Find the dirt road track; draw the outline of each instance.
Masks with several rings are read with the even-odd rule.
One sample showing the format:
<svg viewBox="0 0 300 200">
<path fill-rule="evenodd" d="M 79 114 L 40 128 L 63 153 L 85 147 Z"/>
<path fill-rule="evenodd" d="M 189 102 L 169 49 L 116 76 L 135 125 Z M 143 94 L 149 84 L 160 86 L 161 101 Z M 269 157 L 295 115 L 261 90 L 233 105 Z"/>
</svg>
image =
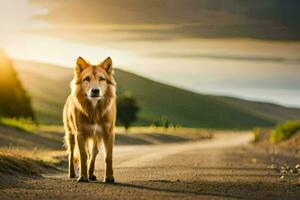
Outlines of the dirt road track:
<svg viewBox="0 0 300 200">
<path fill-rule="evenodd" d="M 68 179 L 66 173 L 62 174 L 48 175 L 44 178 L 28 179 L 22 179 L 1 189 L 0 199 L 123 199 L 300 199 L 300 184 L 299 175 L 286 176 L 284 180 L 279 179 L 280 175 L 272 169 L 268 169 L 268 165 L 275 161 L 280 162 L 288 162 L 294 164 L 297 159 L 279 155 L 275 158 L 265 151 L 254 147 L 250 144 L 252 137 L 250 133 L 235 133 L 217 134 L 214 139 L 195 142 L 173 144 L 153 145 L 117 146 L 115 150 L 115 177 L 118 183 L 112 184 L 105 184 L 100 181 L 88 183 L 77 183 L 75 179 Z M 97 162 L 96 176 L 102 181 L 103 167 L 102 154 Z"/>
</svg>

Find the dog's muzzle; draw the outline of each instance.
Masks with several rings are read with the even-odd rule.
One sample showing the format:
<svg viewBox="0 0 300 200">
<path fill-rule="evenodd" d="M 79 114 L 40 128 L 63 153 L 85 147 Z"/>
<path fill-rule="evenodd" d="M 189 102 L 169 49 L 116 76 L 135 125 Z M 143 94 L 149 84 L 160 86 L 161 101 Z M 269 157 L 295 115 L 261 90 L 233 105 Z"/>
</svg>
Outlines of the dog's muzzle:
<svg viewBox="0 0 300 200">
<path fill-rule="evenodd" d="M 94 97 L 100 97 L 100 90 L 98 89 L 95 88 L 91 89 L 90 93 L 90 97 L 96 98 Z"/>
</svg>

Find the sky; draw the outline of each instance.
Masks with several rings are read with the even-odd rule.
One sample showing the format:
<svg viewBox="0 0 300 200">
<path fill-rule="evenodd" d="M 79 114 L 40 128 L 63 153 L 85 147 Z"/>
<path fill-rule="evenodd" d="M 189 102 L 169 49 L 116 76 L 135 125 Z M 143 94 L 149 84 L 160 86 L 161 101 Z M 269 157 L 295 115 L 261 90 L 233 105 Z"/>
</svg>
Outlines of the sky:
<svg viewBox="0 0 300 200">
<path fill-rule="evenodd" d="M 183 1 L 175 0 L 173 4 L 169 4 L 169 0 L 163 1 L 142 1 L 132 0 L 122 1 L 118 0 L 111 4 L 104 0 L 97 1 L 91 0 L 84 1 L 74 0 L 61 1 L 37 0 L 0 0 L 0 45 L 12 58 L 30 60 L 72 67 L 77 57 L 81 56 L 92 62 L 98 62 L 108 56 L 112 57 L 115 66 L 152 79 L 201 93 L 233 96 L 242 98 L 276 103 L 288 106 L 300 107 L 300 43 L 298 37 L 298 23 L 294 23 L 294 19 L 298 20 L 298 16 L 282 15 L 278 16 L 271 5 L 263 5 L 254 1 L 252 9 L 256 10 L 258 16 L 262 13 L 271 13 L 261 20 L 245 11 L 241 11 L 244 5 L 238 4 L 234 7 L 222 3 L 218 6 L 210 1 L 197 1 L 193 0 Z M 290 6 L 280 5 L 289 10 Z M 264 6 L 271 9 L 260 10 Z M 190 9 L 189 12 L 181 11 Z"/>
</svg>

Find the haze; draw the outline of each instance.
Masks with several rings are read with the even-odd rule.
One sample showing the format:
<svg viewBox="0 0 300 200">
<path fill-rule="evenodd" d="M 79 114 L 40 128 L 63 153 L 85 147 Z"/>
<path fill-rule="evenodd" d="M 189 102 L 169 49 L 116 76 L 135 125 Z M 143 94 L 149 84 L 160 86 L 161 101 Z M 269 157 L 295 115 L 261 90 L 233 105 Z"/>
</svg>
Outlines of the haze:
<svg viewBox="0 0 300 200">
<path fill-rule="evenodd" d="M 269 1 L 214 1 L 178 0 L 152 1 L 138 0 L 96 1 L 90 0 L 86 1 L 72 0 L 67 1 L 49 0 L 13 0 L 0 2 L 1 45 L 12 58 L 38 61 L 72 67 L 74 66 L 74 61 L 79 55 L 96 62 L 107 56 L 112 56 L 116 66 L 152 79 L 198 92 L 235 96 L 249 99 L 279 103 L 283 105 L 300 107 L 300 67 L 300 43 L 299 2 L 295 1 L 284 2 L 275 0 Z"/>
</svg>

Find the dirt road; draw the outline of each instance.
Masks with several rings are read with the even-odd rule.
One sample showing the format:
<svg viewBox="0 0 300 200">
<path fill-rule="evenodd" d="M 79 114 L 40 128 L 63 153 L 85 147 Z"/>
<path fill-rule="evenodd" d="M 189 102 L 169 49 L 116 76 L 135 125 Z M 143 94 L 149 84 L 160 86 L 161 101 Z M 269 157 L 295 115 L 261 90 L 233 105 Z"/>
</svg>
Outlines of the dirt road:
<svg viewBox="0 0 300 200">
<path fill-rule="evenodd" d="M 281 174 L 267 167 L 273 162 L 295 164 L 298 158 L 291 158 L 285 155 L 278 154 L 274 155 L 262 149 L 254 147 L 250 144 L 252 137 L 250 133 L 227 133 L 225 134 L 217 134 L 214 139 L 195 142 L 173 144 L 117 146 L 115 150 L 115 176 L 117 183 L 113 184 L 105 184 L 100 181 L 87 183 L 77 183 L 75 179 L 67 179 L 67 173 L 45 175 L 45 178 L 23 179 L 0 190 L 0 199 L 123 199 L 244 199 L 300 199 L 300 175 L 287 175 L 282 179 L 280 179 Z M 100 157 L 97 162 L 97 169 L 96 174 L 99 180 L 102 180 L 103 168 L 103 161 Z"/>
</svg>

